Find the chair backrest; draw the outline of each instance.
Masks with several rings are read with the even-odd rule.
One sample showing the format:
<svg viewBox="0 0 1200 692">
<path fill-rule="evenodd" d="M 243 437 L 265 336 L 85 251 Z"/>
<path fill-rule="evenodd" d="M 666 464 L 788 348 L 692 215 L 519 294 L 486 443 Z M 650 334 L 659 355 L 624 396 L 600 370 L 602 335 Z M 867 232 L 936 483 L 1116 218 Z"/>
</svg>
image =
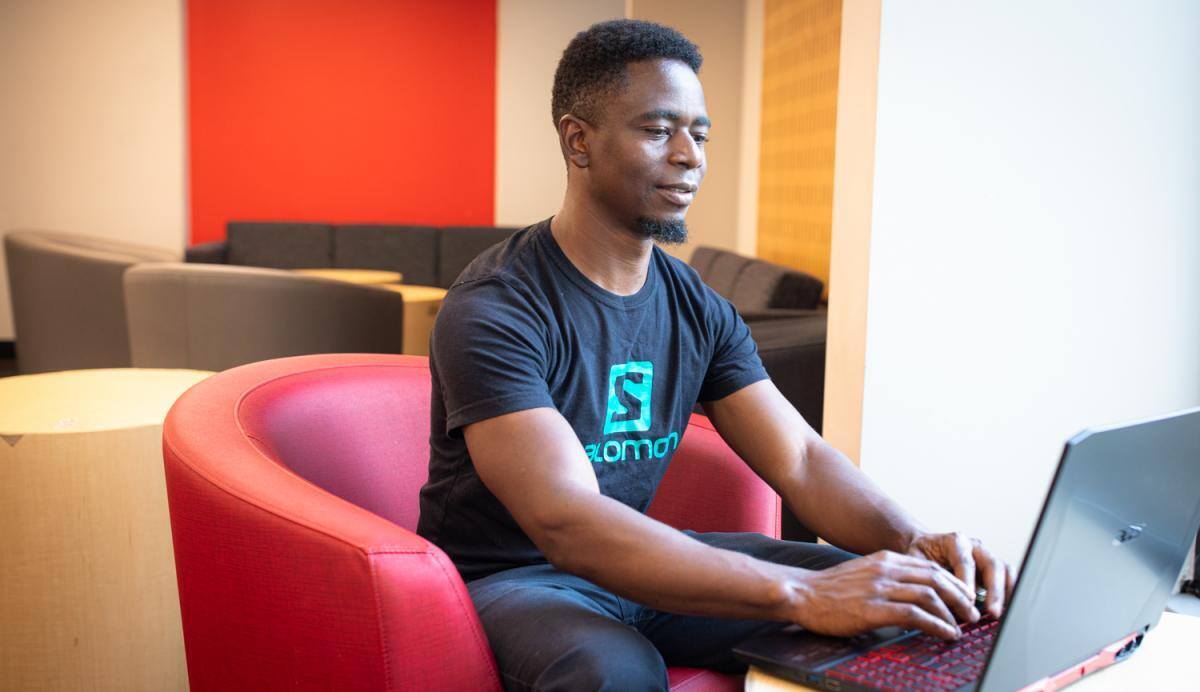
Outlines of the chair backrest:
<svg viewBox="0 0 1200 692">
<path fill-rule="evenodd" d="M 226 261 L 233 265 L 288 269 L 295 268 L 322 268 L 333 267 L 333 229 L 329 224 L 297 222 L 264 222 L 232 221 L 227 224 L 226 234 L 227 240 Z"/>
<path fill-rule="evenodd" d="M 132 362 L 135 367 L 170 367 L 219 370 L 266 359 L 318 353 L 400 353 L 403 345 L 403 295 L 388 290 L 307 276 L 280 270 L 219 265 L 171 263 L 142 265 L 129 269 L 125 276 L 125 297 Z"/>
<path fill-rule="evenodd" d="M 245 434 L 258 442 L 277 462 L 326 491 L 415 532 L 418 516 L 418 494 L 428 475 L 430 421 L 430 375 L 428 367 L 363 367 L 305 371 L 267 382 L 248 393 L 239 406 L 238 417 Z"/>
<path fill-rule="evenodd" d="M 5 251 L 17 344 L 18 368 L 24 373 L 87 368 L 128 367 L 131 362 L 122 289 L 122 275 L 127 268 L 139 262 L 157 262 L 177 260 L 180 254 L 157 248 L 114 241 L 83 235 L 46 231 L 14 231 L 5 235 Z"/>
<path fill-rule="evenodd" d="M 245 434 L 258 442 L 275 460 L 321 488 L 408 529 L 415 530 L 418 516 L 418 493 L 427 478 L 430 425 L 430 375 L 427 367 L 341 368 L 334 375 L 324 370 L 301 372 L 263 384 L 246 395 L 239 408 L 239 419 Z M 693 416 L 670 468 L 647 514 L 673 526 L 700 531 L 753 531 L 779 537 L 779 498 L 730 450 L 704 416 Z"/>
</svg>

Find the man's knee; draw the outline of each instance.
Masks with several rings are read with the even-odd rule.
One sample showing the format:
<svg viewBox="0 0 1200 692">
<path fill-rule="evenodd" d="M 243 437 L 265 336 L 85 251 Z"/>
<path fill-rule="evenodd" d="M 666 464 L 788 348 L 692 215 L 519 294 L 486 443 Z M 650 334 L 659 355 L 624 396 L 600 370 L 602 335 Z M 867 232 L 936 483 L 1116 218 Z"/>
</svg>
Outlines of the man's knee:
<svg viewBox="0 0 1200 692">
<path fill-rule="evenodd" d="M 661 656 L 652 644 L 639 634 L 630 630 L 627 636 L 617 639 L 610 637 L 579 645 L 561 655 L 541 672 L 531 686 L 532 690 L 608 690 L 613 691 L 636 690 L 668 690 L 666 666 Z"/>
</svg>

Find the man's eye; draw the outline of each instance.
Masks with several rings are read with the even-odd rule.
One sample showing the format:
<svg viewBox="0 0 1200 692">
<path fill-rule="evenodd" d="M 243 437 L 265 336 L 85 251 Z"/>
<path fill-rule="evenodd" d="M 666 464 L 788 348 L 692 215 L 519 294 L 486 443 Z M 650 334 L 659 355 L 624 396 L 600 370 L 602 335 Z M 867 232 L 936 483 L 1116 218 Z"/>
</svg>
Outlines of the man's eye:
<svg viewBox="0 0 1200 692">
<path fill-rule="evenodd" d="M 650 128 L 644 128 L 646 132 L 653 135 L 657 137 L 662 136 L 669 136 L 670 132 L 668 129 L 659 127 L 654 127 Z"/>
<path fill-rule="evenodd" d="M 694 133 L 692 136 L 695 141 L 700 144 L 703 144 L 709 141 L 709 136 L 705 133 Z"/>
</svg>

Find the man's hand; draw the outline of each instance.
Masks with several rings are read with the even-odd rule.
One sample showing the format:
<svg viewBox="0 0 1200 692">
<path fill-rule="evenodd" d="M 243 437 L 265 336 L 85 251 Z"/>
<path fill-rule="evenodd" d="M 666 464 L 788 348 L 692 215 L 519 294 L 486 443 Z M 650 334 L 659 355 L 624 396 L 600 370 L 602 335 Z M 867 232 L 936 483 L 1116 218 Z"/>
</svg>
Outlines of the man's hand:
<svg viewBox="0 0 1200 692">
<path fill-rule="evenodd" d="M 849 636 L 888 626 L 918 629 L 935 636 L 953 640 L 961 634 L 957 621 L 975 622 L 981 616 L 973 605 L 974 595 L 963 582 L 938 565 L 928 560 L 887 551 L 880 551 L 868 556 L 854 559 L 828 569 L 807 573 L 803 579 L 795 610 L 790 619 L 810 631 L 837 636 Z"/>
<path fill-rule="evenodd" d="M 951 570 L 966 585 L 974 600 L 977 573 L 980 582 L 987 591 L 985 609 L 994 617 L 999 618 L 1012 591 L 1015 579 L 1013 569 L 1001 560 L 977 539 L 967 537 L 960 533 L 919 533 L 909 546 L 908 555 L 929 559 Z"/>
</svg>

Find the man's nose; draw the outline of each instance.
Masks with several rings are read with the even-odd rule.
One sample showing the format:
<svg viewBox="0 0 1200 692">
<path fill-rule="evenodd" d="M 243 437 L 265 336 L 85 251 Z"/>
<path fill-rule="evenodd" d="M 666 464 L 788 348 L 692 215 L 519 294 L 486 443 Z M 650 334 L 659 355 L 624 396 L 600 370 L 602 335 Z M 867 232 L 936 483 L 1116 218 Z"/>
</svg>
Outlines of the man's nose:
<svg viewBox="0 0 1200 692">
<path fill-rule="evenodd" d="M 694 140 L 690 132 L 683 130 L 678 130 L 672 139 L 669 157 L 670 163 L 689 169 L 697 168 L 704 162 L 704 153 L 698 142 Z"/>
</svg>

